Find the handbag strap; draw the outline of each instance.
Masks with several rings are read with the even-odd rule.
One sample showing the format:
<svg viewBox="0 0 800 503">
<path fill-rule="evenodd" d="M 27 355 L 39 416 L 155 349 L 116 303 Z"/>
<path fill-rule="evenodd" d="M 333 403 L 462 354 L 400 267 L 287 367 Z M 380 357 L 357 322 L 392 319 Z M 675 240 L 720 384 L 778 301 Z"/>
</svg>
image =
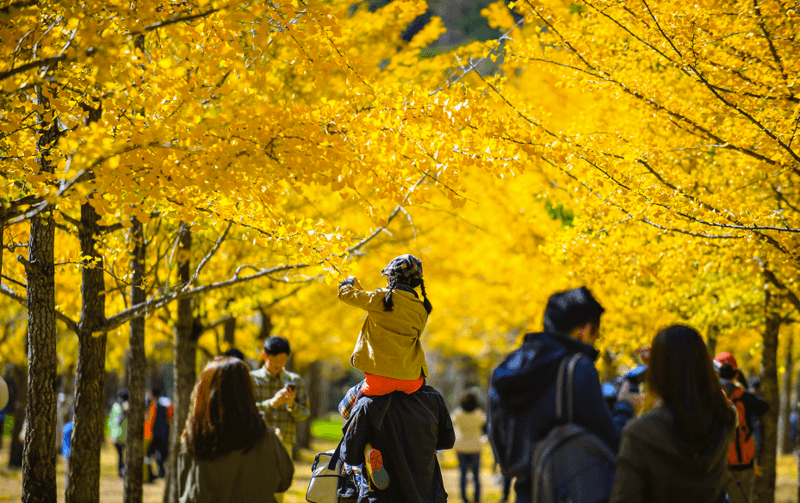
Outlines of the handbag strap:
<svg viewBox="0 0 800 503">
<path fill-rule="evenodd" d="M 340 453 L 343 440 L 342 438 L 335 449 L 328 464 L 328 469 L 332 471 L 336 471 L 336 465 L 340 457 Z"/>
</svg>

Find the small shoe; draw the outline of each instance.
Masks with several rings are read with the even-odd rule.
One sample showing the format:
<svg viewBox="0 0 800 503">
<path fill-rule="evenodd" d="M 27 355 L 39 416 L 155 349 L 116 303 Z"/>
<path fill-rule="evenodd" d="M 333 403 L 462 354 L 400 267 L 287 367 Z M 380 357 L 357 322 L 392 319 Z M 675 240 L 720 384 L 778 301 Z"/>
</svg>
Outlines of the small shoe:
<svg viewBox="0 0 800 503">
<path fill-rule="evenodd" d="M 390 479 L 383 462 L 381 452 L 377 449 L 371 449 L 366 452 L 366 468 L 371 480 L 376 487 L 381 490 L 385 490 L 389 485 Z"/>
</svg>

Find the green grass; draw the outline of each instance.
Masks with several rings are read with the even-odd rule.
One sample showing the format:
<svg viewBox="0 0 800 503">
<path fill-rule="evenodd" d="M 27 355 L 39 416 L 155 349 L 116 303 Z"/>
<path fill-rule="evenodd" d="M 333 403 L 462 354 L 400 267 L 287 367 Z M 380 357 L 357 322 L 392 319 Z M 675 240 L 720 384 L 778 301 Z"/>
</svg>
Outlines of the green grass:
<svg viewBox="0 0 800 503">
<path fill-rule="evenodd" d="M 342 436 L 342 427 L 343 421 L 339 418 L 338 420 L 332 416 L 331 417 L 318 419 L 313 420 L 311 424 L 311 434 L 315 437 L 327 441 L 338 442 Z"/>
</svg>

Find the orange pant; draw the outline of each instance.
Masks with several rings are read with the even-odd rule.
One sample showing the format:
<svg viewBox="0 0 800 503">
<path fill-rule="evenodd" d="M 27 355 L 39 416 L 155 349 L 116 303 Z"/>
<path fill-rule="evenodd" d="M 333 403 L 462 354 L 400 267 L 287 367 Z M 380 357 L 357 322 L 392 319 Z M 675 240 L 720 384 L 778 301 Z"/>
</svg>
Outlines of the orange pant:
<svg viewBox="0 0 800 503">
<path fill-rule="evenodd" d="M 365 373 L 365 381 L 360 390 L 363 395 L 370 396 L 379 396 L 388 394 L 394 391 L 402 391 L 408 394 L 414 393 L 421 388 L 424 383 L 424 378 L 421 374 L 418 379 L 408 380 L 397 379 Z"/>
</svg>

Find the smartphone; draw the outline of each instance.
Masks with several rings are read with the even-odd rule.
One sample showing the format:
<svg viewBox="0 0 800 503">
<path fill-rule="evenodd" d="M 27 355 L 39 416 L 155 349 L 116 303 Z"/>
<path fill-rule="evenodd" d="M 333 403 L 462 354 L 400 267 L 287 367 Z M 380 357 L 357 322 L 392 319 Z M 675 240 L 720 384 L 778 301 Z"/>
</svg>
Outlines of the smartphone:
<svg viewBox="0 0 800 503">
<path fill-rule="evenodd" d="M 293 392 L 297 391 L 296 390 L 296 384 L 292 383 L 286 383 L 285 385 L 287 389 Z"/>
</svg>

